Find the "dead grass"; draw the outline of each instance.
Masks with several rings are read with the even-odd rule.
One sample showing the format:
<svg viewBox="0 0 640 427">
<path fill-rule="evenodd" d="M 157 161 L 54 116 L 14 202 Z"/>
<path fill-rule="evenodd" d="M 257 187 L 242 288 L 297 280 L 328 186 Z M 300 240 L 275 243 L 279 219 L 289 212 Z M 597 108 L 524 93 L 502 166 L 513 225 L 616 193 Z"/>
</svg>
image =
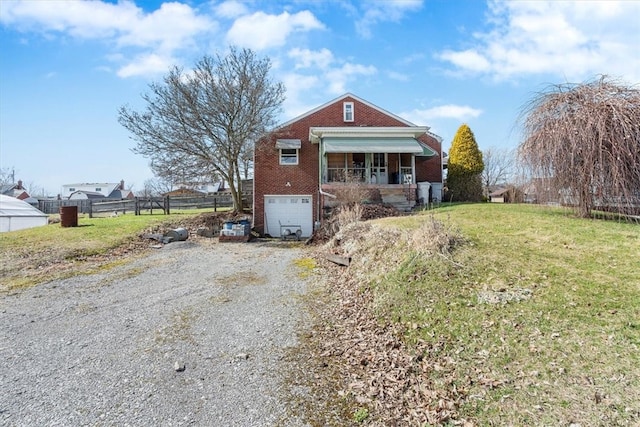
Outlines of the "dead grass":
<svg viewBox="0 0 640 427">
<path fill-rule="evenodd" d="M 52 280 L 65 278 L 80 274 L 88 274 L 109 269 L 131 261 L 149 249 L 155 242 L 141 237 L 142 233 L 160 232 L 179 227 L 185 227 L 190 229 L 191 238 L 196 238 L 195 229 L 201 225 L 208 225 L 217 214 L 206 214 L 192 212 L 167 216 L 161 215 L 122 215 L 117 217 L 97 218 L 79 217 L 78 227 L 62 228 L 59 223 L 53 223 L 46 226 L 12 232 L 0 233 L 0 292 L 9 292 Z"/>
</svg>

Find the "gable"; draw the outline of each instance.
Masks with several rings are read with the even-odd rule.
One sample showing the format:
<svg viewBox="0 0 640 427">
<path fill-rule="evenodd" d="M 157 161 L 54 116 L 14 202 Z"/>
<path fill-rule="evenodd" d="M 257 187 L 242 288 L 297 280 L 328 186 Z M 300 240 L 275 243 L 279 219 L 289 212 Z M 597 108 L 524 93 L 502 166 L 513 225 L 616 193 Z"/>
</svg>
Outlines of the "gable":
<svg viewBox="0 0 640 427">
<path fill-rule="evenodd" d="M 277 129 L 282 130 L 302 122 L 307 123 L 311 126 L 372 126 L 376 127 L 387 126 L 416 126 L 416 125 L 380 107 L 350 93 L 347 93 L 280 125 Z M 353 103 L 353 121 L 344 121 L 344 103 Z"/>
</svg>

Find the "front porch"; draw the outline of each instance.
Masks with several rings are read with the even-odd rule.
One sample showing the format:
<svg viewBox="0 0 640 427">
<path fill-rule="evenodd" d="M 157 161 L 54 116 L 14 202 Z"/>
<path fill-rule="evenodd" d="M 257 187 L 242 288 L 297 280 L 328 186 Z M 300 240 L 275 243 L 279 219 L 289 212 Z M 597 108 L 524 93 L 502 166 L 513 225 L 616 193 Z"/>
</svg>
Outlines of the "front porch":
<svg viewBox="0 0 640 427">
<path fill-rule="evenodd" d="M 379 184 L 383 185 L 392 184 L 415 184 L 415 160 L 413 154 L 405 153 L 326 153 L 323 165 L 322 184 L 340 183 Z"/>
<path fill-rule="evenodd" d="M 416 163 L 422 165 L 425 159 L 437 156 L 437 152 L 418 138 L 426 133 L 428 128 L 415 126 L 401 127 L 377 127 L 362 126 L 358 127 L 319 127 L 310 128 L 309 140 L 319 144 L 319 180 L 322 192 L 333 195 L 324 197 L 323 206 L 330 207 L 339 203 L 358 202 L 381 203 L 391 205 L 402 211 L 410 211 L 416 204 L 418 187 Z"/>
</svg>

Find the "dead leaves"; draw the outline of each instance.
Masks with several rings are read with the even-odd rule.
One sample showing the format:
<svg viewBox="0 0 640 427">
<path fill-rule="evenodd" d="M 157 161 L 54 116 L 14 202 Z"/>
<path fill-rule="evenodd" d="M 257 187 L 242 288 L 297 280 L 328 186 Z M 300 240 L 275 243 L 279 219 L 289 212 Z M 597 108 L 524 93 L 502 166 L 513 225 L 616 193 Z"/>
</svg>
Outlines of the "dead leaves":
<svg viewBox="0 0 640 427">
<path fill-rule="evenodd" d="M 368 407 L 370 415 L 366 423 L 370 425 L 442 425 L 448 422 L 452 425 L 473 426 L 473 422 L 459 418 L 458 408 L 468 394 L 466 386 L 459 385 L 454 376 L 454 359 L 437 356 L 443 353 L 443 343 L 429 343 L 421 341 L 410 347 L 402 340 L 406 332 L 422 326 L 412 324 L 382 324 L 368 308 L 372 303 L 372 294 L 347 272 L 326 266 L 331 275 L 332 293 L 335 297 L 335 303 L 323 310 L 324 322 L 319 323 L 333 326 L 318 328 L 313 335 L 314 340 L 320 344 L 317 356 L 334 369 L 342 379 L 340 384 L 335 384 L 338 396 L 351 399 L 355 403 Z M 499 382 L 486 378 L 486 387 L 498 386 Z"/>
</svg>

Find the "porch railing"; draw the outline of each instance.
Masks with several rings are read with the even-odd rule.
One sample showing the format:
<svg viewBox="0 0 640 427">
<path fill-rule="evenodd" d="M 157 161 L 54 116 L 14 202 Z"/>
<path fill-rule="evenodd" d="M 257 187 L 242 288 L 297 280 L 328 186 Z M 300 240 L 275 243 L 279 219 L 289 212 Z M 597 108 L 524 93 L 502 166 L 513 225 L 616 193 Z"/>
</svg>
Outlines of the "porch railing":
<svg viewBox="0 0 640 427">
<path fill-rule="evenodd" d="M 410 167 L 401 167 L 400 170 L 400 184 L 410 184 L 413 182 L 412 173 L 412 168 Z"/>
<path fill-rule="evenodd" d="M 366 168 L 327 168 L 327 183 L 346 182 L 366 182 Z"/>
<path fill-rule="evenodd" d="M 354 182 L 364 183 L 369 182 L 367 178 L 370 174 L 367 174 L 367 168 L 327 168 L 327 174 L 326 183 L 339 183 Z M 396 173 L 396 177 L 393 183 L 402 184 L 409 184 L 413 183 L 412 167 L 401 167 L 399 179 Z"/>
</svg>

